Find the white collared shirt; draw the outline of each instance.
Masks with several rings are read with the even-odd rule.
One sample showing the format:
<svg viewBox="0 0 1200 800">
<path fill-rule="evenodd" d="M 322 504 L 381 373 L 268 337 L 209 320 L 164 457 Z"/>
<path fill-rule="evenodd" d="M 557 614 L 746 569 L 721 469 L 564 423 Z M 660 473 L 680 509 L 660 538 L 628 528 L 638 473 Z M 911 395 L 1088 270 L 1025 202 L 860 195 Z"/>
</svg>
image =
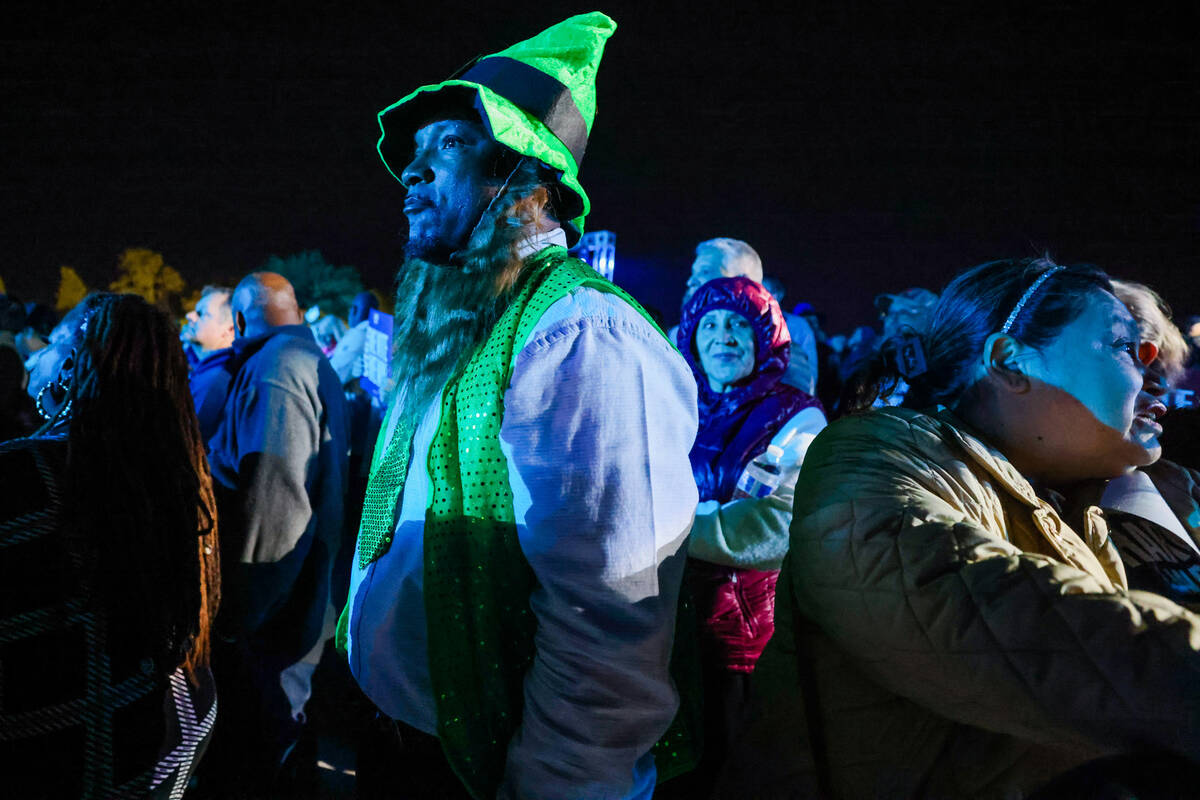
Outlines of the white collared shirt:
<svg viewBox="0 0 1200 800">
<path fill-rule="evenodd" d="M 580 288 L 550 306 L 517 356 L 499 438 L 508 463 L 520 546 L 540 584 L 529 600 L 538 622 L 535 661 L 526 677 L 523 721 L 509 746 L 504 791 L 523 798 L 580 797 L 648 798 L 655 785 L 651 747 L 673 719 L 678 700 L 667 671 L 686 544 L 698 497 L 688 455 L 697 429 L 696 386 L 686 362 L 637 311 L 614 295 Z M 428 452 L 439 418 L 438 403 L 433 403 L 416 429 L 407 479 L 390 550 L 363 570 L 354 563 L 350 593 L 349 662 L 359 685 L 384 713 L 432 734 L 437 730 L 429 670 L 423 587 L 423 529 L 429 493 Z M 547 234 L 552 243 L 566 242 L 560 230 Z"/>
<path fill-rule="evenodd" d="M 516 252 L 518 257 L 523 259 L 550 246 L 555 245 L 567 248 L 567 238 L 564 230 L 560 227 L 549 231 L 531 234 L 518 244 Z"/>
</svg>

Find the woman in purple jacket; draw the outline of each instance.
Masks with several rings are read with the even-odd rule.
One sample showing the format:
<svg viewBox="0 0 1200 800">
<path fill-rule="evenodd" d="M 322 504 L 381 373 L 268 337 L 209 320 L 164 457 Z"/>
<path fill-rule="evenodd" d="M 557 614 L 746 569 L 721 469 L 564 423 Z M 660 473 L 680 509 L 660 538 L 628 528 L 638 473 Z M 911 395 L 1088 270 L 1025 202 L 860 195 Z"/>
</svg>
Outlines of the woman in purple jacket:
<svg viewBox="0 0 1200 800">
<path fill-rule="evenodd" d="M 781 382 L 790 356 L 790 337 L 777 302 L 762 285 L 745 277 L 718 278 L 700 287 L 684 308 L 676 340 L 698 383 L 699 431 L 690 455 L 700 499 L 690 541 L 688 579 L 700 621 L 706 716 L 705 757 L 694 778 L 701 790 L 720 767 L 747 700 L 750 673 L 773 631 L 775 584 L 787 545 L 794 487 L 805 449 L 826 422 L 818 400 Z"/>
</svg>

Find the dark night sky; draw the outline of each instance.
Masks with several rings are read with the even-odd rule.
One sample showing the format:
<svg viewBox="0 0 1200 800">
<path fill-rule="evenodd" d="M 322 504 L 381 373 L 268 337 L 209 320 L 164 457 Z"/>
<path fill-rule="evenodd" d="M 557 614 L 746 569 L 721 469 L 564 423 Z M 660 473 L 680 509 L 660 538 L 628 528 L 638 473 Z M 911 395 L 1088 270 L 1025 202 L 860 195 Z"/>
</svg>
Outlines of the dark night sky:
<svg viewBox="0 0 1200 800">
<path fill-rule="evenodd" d="M 1095 17 L 1094 3 L 942 4 L 858 12 L 841 3 L 771 13 L 747 3 L 650 3 L 599 4 L 619 22 L 601 65 L 597 119 L 581 176 L 594 204 L 588 227 L 618 232 L 617 281 L 673 317 L 695 242 L 722 234 L 747 239 L 788 285 L 788 305 L 805 298 L 827 311 L 834 330 L 870 319 L 871 296 L 915 284 L 939 288 L 958 269 L 991 258 L 1050 251 L 1063 262 L 1088 261 L 1156 286 L 1180 312 L 1200 310 L 1200 282 L 1195 280 L 1200 232 L 1200 85 L 1196 11 L 1133 3 L 1123 16 Z M 193 284 L 236 279 L 271 255 L 320 248 L 332 262 L 360 266 L 368 285 L 387 287 L 399 260 L 402 192 L 376 159 L 376 111 L 420 84 L 440 80 L 473 55 L 496 51 L 590 5 L 425 3 L 245 4 L 234 14 L 219 4 L 95 3 L 89 11 L 57 12 L 39 4 L 9 17 L 1 36 L 3 276 L 13 294 L 51 300 L 59 264 L 75 265 L 92 286 L 110 281 L 117 252 L 130 245 L 156 248 Z"/>
</svg>

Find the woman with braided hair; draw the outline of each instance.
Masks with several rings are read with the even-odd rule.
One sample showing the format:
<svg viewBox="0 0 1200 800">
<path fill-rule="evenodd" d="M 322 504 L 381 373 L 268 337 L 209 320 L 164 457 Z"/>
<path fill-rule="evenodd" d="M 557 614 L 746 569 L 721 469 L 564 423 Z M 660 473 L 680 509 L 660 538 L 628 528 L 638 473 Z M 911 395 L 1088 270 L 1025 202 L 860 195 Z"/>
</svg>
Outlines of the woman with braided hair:
<svg viewBox="0 0 1200 800">
<path fill-rule="evenodd" d="M 108 293 L 92 292 L 75 305 L 51 331 L 47 345 L 36 351 L 25 360 L 25 368 L 29 375 L 26 390 L 35 403 L 38 414 L 45 420 L 49 419 L 65 400 L 65 386 L 59 380 L 62 364 L 78 346 L 78 337 L 81 333 L 81 322 L 85 316 L 91 314 Z"/>
<path fill-rule="evenodd" d="M 52 385 L 38 406 L 50 419 L 36 435 L 0 446 L 0 746 L 5 791 L 21 797 L 180 797 L 215 720 L 216 701 L 208 663 L 210 626 L 219 598 L 217 531 L 211 479 L 188 387 L 186 362 L 170 317 L 135 296 L 106 294 L 90 298 Z"/>
</svg>

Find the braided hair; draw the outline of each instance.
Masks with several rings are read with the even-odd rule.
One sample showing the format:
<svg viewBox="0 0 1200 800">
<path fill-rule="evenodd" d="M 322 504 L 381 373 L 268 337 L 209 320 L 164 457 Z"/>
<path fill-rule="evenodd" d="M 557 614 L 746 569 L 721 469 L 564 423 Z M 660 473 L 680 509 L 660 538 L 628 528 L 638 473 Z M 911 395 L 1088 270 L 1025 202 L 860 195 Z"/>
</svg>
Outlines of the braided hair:
<svg viewBox="0 0 1200 800">
<path fill-rule="evenodd" d="M 188 385 L 187 367 L 173 320 L 135 295 L 106 295 L 83 320 L 66 397 L 72 408 L 68 423 L 67 478 L 71 530 L 82 539 L 91 557 L 87 579 L 112 612 L 110 637 L 141 657 L 152 657 L 158 675 L 163 678 L 182 664 L 194 681 L 197 668 L 208 664 L 210 628 L 220 599 L 216 512 L 211 477 Z"/>
</svg>

